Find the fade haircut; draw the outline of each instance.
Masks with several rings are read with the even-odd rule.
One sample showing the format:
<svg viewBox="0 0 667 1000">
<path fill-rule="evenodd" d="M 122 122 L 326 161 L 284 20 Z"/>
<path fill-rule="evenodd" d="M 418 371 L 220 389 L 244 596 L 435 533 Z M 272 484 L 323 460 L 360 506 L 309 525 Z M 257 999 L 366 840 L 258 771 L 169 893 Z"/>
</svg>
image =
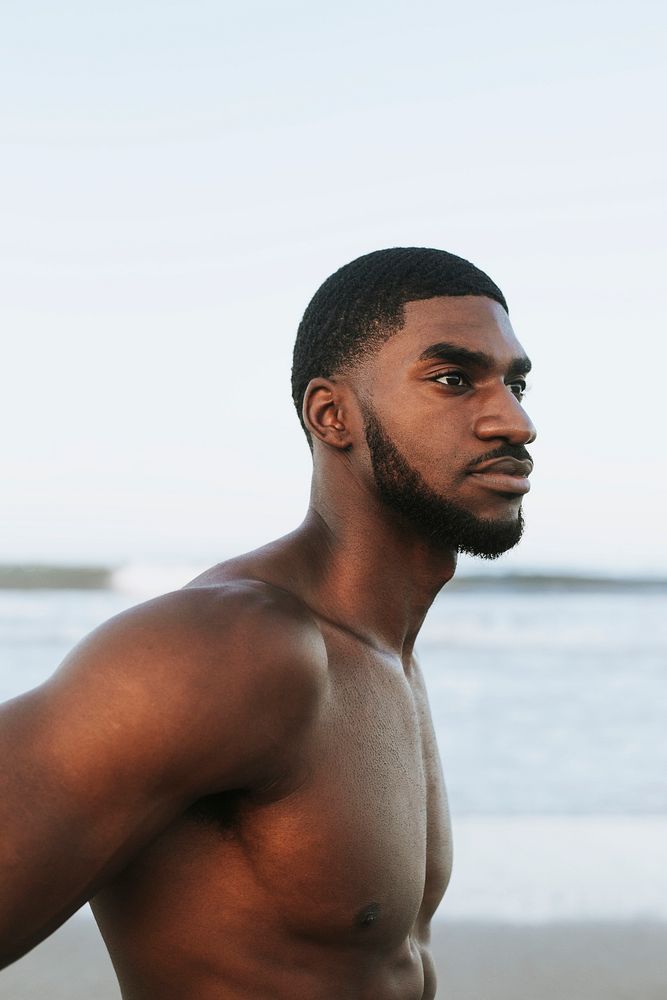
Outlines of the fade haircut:
<svg viewBox="0 0 667 1000">
<path fill-rule="evenodd" d="M 298 329 L 293 356 L 292 379 L 292 396 L 299 418 L 312 448 L 312 442 L 301 417 L 304 394 L 310 380 L 318 376 L 328 378 L 346 369 L 355 361 L 375 350 L 403 325 L 405 303 L 440 296 L 486 296 L 496 301 L 508 312 L 508 307 L 502 292 L 488 276 L 469 261 L 448 252 L 432 248 L 398 247 L 368 253 L 341 267 L 320 286 L 307 307 Z"/>
</svg>

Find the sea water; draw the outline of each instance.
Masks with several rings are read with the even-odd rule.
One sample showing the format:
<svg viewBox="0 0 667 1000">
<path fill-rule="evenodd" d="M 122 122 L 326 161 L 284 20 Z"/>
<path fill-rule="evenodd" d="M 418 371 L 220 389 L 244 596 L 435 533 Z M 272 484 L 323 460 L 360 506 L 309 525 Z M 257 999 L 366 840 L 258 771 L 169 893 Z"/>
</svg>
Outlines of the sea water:
<svg viewBox="0 0 667 1000">
<path fill-rule="evenodd" d="M 601 592 L 535 591 L 509 587 L 503 590 L 441 593 L 422 631 L 420 651 L 450 799 L 454 838 L 454 871 L 440 917 L 544 921 L 555 919 L 667 919 L 667 594 L 639 591 Z"/>
<path fill-rule="evenodd" d="M 492 588 L 445 589 L 433 605 L 416 648 L 426 680 L 449 795 L 454 841 L 454 874 L 438 916 L 445 918 L 528 920 L 643 917 L 667 919 L 667 595 L 661 591 L 580 592 L 508 586 Z M 188 581 L 190 573 L 118 574 L 115 588 L 107 590 L 0 590 L 0 700 L 8 699 L 44 681 L 79 638 L 106 619 L 141 600 Z"/>
</svg>

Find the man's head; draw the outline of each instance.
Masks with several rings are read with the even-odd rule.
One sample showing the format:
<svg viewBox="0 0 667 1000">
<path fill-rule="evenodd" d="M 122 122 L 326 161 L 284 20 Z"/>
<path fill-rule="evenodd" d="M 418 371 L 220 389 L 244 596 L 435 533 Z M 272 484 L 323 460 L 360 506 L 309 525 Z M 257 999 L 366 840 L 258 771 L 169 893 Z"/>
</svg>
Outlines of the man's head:
<svg viewBox="0 0 667 1000">
<path fill-rule="evenodd" d="M 531 470 L 525 446 L 536 435 L 520 404 L 529 363 L 511 328 L 504 296 L 490 278 L 469 262 L 443 251 L 419 248 L 398 248 L 373 252 L 341 268 L 320 287 L 304 314 L 295 345 L 292 385 L 295 404 L 315 451 L 315 459 L 343 453 L 385 509 L 430 544 L 492 558 L 516 544 L 522 532 L 521 497 L 528 487 L 524 474 Z"/>
<path fill-rule="evenodd" d="M 484 295 L 498 302 L 508 311 L 504 295 L 485 273 L 466 260 L 445 251 L 428 248 L 392 248 L 369 253 L 346 264 L 324 281 L 311 300 L 299 325 L 293 354 L 292 393 L 295 407 L 308 436 L 302 414 L 303 397 L 309 381 L 319 376 L 329 377 L 347 368 L 356 360 L 372 352 L 403 325 L 405 303 L 441 296 Z"/>
</svg>

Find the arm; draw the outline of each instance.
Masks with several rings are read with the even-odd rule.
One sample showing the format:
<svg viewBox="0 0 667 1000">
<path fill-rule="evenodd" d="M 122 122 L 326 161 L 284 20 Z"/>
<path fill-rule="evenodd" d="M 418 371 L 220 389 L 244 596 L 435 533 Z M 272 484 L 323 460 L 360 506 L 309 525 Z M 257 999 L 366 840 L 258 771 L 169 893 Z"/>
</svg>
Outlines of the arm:
<svg viewBox="0 0 667 1000">
<path fill-rule="evenodd" d="M 234 585 L 224 590 L 205 588 L 180 591 L 141 605 L 110 620 L 81 642 L 46 683 L 0 707 L 0 967 L 18 958 L 61 924 L 198 797 L 233 788 L 260 788 L 270 783 L 315 714 L 322 682 L 322 641 L 314 625 L 295 608 L 254 585 Z"/>
</svg>

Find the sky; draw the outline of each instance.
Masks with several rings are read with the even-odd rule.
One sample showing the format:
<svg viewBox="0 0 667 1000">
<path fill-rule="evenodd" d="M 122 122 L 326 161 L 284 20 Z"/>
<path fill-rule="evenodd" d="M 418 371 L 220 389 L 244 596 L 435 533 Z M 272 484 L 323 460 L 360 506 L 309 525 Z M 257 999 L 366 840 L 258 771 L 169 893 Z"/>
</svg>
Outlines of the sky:
<svg viewBox="0 0 667 1000">
<path fill-rule="evenodd" d="M 311 459 L 291 402 L 289 380 L 294 333 L 309 298 L 330 272 L 362 253 L 388 246 L 438 246 L 472 260 L 492 276 L 507 296 L 514 330 L 535 364 L 525 406 L 539 429 L 524 540 L 498 567 L 667 574 L 667 537 L 662 525 L 667 495 L 663 442 L 667 369 L 662 289 L 666 267 L 665 6 L 657 3 L 428 3 L 181 2 L 4 4 L 0 19 L 0 296 L 2 465 L 0 561 L 211 563 L 293 529 L 306 513 Z"/>
</svg>

